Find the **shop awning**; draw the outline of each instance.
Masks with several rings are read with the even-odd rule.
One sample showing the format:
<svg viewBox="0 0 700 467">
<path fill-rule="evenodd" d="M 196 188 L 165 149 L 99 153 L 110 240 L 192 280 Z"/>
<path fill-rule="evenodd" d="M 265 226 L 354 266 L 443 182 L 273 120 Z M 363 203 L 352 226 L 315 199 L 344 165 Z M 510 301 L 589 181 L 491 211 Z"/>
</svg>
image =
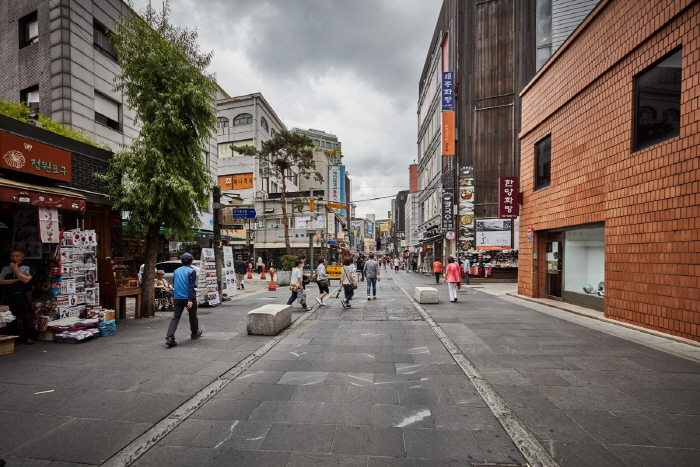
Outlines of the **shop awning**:
<svg viewBox="0 0 700 467">
<path fill-rule="evenodd" d="M 86 201 L 84 196 L 78 193 L 62 188 L 40 186 L 16 181 L 0 177 L 0 202 L 6 202 L 24 205 L 49 207 L 69 210 L 83 213 L 86 209 Z"/>
</svg>

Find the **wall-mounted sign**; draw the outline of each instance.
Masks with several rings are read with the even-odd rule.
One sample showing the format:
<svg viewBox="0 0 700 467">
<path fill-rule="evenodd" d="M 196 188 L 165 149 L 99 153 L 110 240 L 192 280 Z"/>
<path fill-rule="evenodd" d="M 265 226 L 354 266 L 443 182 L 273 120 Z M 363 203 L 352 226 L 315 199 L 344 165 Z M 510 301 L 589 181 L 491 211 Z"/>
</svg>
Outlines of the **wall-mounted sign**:
<svg viewBox="0 0 700 467">
<path fill-rule="evenodd" d="M 86 200 L 63 195 L 41 192 L 14 187 L 0 186 L 0 201 L 21 204 L 63 209 L 80 212 L 84 212 L 86 208 Z"/>
<path fill-rule="evenodd" d="M 219 177 L 220 186 L 222 190 L 231 190 L 246 189 L 253 188 L 253 184 L 254 180 L 253 173 L 244 173 L 242 174 L 234 174 L 230 175 L 220 176 Z"/>
<path fill-rule="evenodd" d="M 502 250 L 511 249 L 511 238 L 512 220 L 490 219 L 476 220 L 476 249 L 491 250 Z"/>
<path fill-rule="evenodd" d="M 452 71 L 442 72 L 443 79 L 442 82 L 442 95 L 441 99 L 442 103 L 442 111 L 454 111 L 454 74 Z"/>
<path fill-rule="evenodd" d="M 68 182 L 72 182 L 71 171 L 71 153 L 54 147 L 8 133 L 0 131 L 0 168 Z"/>
<path fill-rule="evenodd" d="M 460 168 L 459 185 L 459 248 L 463 251 L 467 251 L 475 247 L 475 216 L 474 207 L 475 199 L 474 166 L 463 166 Z"/>
<path fill-rule="evenodd" d="M 442 112 L 442 155 L 455 155 L 455 138 L 454 134 L 455 124 L 455 112 Z"/>
<path fill-rule="evenodd" d="M 519 184 L 518 177 L 498 177 L 498 215 L 499 219 L 516 219 L 519 215 Z"/>
<path fill-rule="evenodd" d="M 327 203 L 327 207 L 335 209 L 339 209 L 343 210 L 347 207 L 346 206 L 345 204 L 333 203 L 329 203 L 331 202 Z"/>
</svg>

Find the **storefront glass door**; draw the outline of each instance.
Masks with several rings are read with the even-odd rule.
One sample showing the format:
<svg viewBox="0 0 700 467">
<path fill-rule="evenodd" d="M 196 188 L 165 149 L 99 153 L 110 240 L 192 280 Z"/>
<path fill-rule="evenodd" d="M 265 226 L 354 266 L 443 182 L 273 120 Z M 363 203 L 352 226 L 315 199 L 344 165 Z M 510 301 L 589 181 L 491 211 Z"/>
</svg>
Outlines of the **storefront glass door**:
<svg viewBox="0 0 700 467">
<path fill-rule="evenodd" d="M 550 233 L 547 235 L 546 246 L 546 293 L 548 297 L 562 299 L 562 270 L 563 258 L 562 233 Z"/>
</svg>

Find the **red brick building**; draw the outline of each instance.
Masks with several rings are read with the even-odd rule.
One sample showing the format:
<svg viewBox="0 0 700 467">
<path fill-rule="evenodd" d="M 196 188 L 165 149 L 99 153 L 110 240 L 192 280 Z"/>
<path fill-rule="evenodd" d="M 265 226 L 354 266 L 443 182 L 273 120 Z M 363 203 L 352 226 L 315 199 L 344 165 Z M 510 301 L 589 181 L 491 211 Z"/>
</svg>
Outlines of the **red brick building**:
<svg viewBox="0 0 700 467">
<path fill-rule="evenodd" d="M 522 91 L 521 186 L 524 196 L 521 214 L 519 292 L 525 296 L 555 298 L 603 310 L 606 317 L 700 341 L 700 2 L 688 0 L 603 0 Z"/>
</svg>

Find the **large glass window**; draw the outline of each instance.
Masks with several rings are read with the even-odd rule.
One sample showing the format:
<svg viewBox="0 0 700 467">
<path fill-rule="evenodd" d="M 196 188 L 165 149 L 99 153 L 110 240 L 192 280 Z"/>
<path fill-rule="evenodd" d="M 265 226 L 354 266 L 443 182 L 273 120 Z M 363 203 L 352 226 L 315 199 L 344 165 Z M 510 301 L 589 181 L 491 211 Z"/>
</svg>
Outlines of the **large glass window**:
<svg viewBox="0 0 700 467">
<path fill-rule="evenodd" d="M 95 110 L 95 121 L 101 124 L 109 127 L 115 130 L 119 131 L 119 104 L 96 92 L 94 96 Z"/>
<path fill-rule="evenodd" d="M 253 145 L 253 139 L 243 140 L 231 142 L 222 143 L 218 144 L 218 158 L 228 158 L 242 155 L 234 149 L 246 145 Z"/>
<path fill-rule="evenodd" d="M 537 0 L 536 5 L 536 69 L 539 70 L 547 61 L 551 55 L 552 51 L 552 0 Z"/>
<path fill-rule="evenodd" d="M 239 126 L 243 125 L 252 124 L 253 123 L 253 119 L 252 115 L 247 113 L 243 113 L 236 116 L 233 123 L 234 126 Z"/>
<path fill-rule="evenodd" d="M 229 127 L 229 119 L 225 117 L 218 117 L 217 129 L 218 128 L 224 128 Z"/>
<path fill-rule="evenodd" d="M 548 135 L 547 137 L 535 144 L 535 162 L 536 166 L 535 189 L 538 189 L 550 186 L 551 180 L 551 135 Z"/>
<path fill-rule="evenodd" d="M 264 117 L 261 117 L 261 125 L 265 130 L 269 132 L 269 127 L 268 123 Z"/>
<path fill-rule="evenodd" d="M 604 244 L 604 227 L 564 231 L 564 284 L 563 288 L 565 292 L 569 292 L 592 296 L 604 296 L 604 277 L 605 267 Z"/>
<path fill-rule="evenodd" d="M 680 113 L 682 66 L 682 51 L 678 50 L 638 75 L 635 79 L 636 104 L 635 109 L 635 139 L 634 146 L 635 150 L 640 150 L 666 140 L 680 135 Z"/>
</svg>

